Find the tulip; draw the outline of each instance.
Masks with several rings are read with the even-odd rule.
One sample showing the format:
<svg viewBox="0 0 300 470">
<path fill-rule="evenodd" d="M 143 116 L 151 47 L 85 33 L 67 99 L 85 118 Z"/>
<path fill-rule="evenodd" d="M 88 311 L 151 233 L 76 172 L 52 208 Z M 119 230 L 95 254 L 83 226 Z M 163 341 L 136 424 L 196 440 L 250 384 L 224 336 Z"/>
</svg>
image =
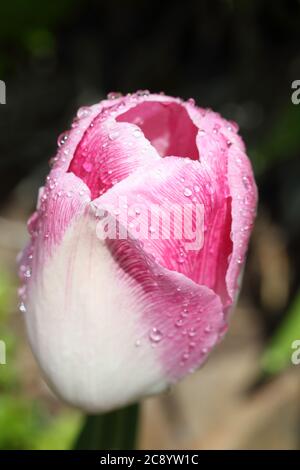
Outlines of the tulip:
<svg viewBox="0 0 300 470">
<path fill-rule="evenodd" d="M 44 186 L 39 191 L 37 209 L 28 222 L 31 239 L 20 258 L 20 275 L 22 280 L 20 308 L 23 312 L 32 350 L 50 386 L 65 401 L 89 412 L 109 411 L 161 391 L 202 365 L 213 348 L 224 336 L 232 308 L 236 301 L 249 240 L 255 216 L 257 191 L 250 163 L 236 124 L 227 121 L 213 111 L 197 107 L 192 99 L 187 100 L 142 91 L 124 96 L 112 93 L 97 105 L 80 108 L 70 130 L 59 137 L 57 153 Z M 177 222 L 173 212 L 169 233 L 151 225 L 156 208 L 178 210 L 185 207 L 198 209 L 199 220 L 194 213 L 189 218 L 198 242 L 193 244 L 187 233 L 177 236 L 186 221 Z M 144 213 L 151 214 L 150 225 Z"/>
</svg>

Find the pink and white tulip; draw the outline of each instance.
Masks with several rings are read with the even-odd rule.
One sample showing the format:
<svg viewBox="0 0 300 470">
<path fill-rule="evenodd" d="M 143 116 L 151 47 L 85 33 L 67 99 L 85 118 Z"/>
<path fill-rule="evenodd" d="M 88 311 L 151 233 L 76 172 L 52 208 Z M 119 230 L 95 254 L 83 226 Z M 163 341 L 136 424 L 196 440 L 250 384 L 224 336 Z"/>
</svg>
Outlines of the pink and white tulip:
<svg viewBox="0 0 300 470">
<path fill-rule="evenodd" d="M 24 283 L 21 289 L 21 305 L 33 351 L 50 385 L 67 402 L 91 412 L 111 410 L 164 389 L 201 365 L 225 333 L 231 309 L 235 302 L 256 209 L 257 192 L 252 170 L 236 125 L 225 120 L 217 113 L 197 107 L 192 100 L 185 102 L 177 98 L 143 92 L 125 96 L 112 96 L 96 105 L 79 109 L 70 131 L 59 137 L 59 148 L 45 186 L 40 190 L 37 209 L 29 221 L 30 242 L 20 258 L 20 273 Z M 188 202 L 203 207 L 203 236 L 201 248 L 188 251 L 182 240 L 151 235 L 143 240 L 133 237 L 100 238 L 97 234 L 102 208 L 115 207 L 120 198 L 127 201 L 129 207 L 168 204 L 184 205 Z"/>
</svg>

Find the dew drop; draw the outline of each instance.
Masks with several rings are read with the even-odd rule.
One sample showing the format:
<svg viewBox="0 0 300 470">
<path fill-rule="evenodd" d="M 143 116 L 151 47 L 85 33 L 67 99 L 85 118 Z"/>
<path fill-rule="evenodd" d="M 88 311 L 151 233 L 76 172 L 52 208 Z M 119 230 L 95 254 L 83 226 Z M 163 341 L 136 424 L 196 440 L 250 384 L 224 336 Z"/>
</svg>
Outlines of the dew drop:
<svg viewBox="0 0 300 470">
<path fill-rule="evenodd" d="M 150 93 L 150 91 L 146 89 L 147 90 L 138 90 L 136 93 L 137 96 L 148 96 Z"/>
<path fill-rule="evenodd" d="M 160 342 L 163 336 L 161 331 L 158 329 L 154 327 L 150 330 L 149 337 L 151 341 L 151 342 L 156 343 Z"/>
<path fill-rule="evenodd" d="M 77 116 L 78 120 L 79 119 L 86 117 L 90 114 L 91 111 L 89 107 L 85 106 L 82 106 L 82 107 L 78 109 Z"/>
<path fill-rule="evenodd" d="M 188 315 L 188 309 L 186 308 L 184 308 L 181 314 L 182 317 L 187 317 Z"/>
<path fill-rule="evenodd" d="M 112 100 L 117 99 L 123 96 L 121 92 L 116 92 L 112 91 L 107 94 L 107 99 Z"/>
<path fill-rule="evenodd" d="M 184 324 L 184 322 L 182 318 L 179 318 L 177 321 L 176 319 L 175 326 L 180 327 Z"/>
<path fill-rule="evenodd" d="M 142 133 L 140 129 L 138 128 L 136 128 L 133 133 L 134 137 L 138 138 L 142 136 Z"/>
<path fill-rule="evenodd" d="M 26 307 L 24 303 L 25 302 L 21 302 L 19 305 L 19 308 L 20 312 L 25 313 L 26 313 Z"/>
<path fill-rule="evenodd" d="M 195 328 L 191 327 L 193 328 L 190 328 L 188 333 L 189 337 L 194 337 L 196 335 L 196 331 Z"/>
<path fill-rule="evenodd" d="M 86 172 L 90 173 L 91 172 L 93 167 L 91 163 L 89 162 L 84 162 L 83 164 L 83 168 Z"/>
<path fill-rule="evenodd" d="M 177 261 L 179 264 L 183 264 L 185 262 L 185 258 L 183 254 L 180 254 L 177 260 Z"/>
<path fill-rule="evenodd" d="M 192 195 L 192 191 L 188 188 L 186 188 L 188 187 L 184 188 L 184 193 L 183 191 L 184 196 L 189 197 Z"/>
<path fill-rule="evenodd" d="M 220 125 L 219 124 L 215 124 L 213 129 L 213 133 L 215 134 L 218 133 L 219 129 L 220 129 Z"/>
<path fill-rule="evenodd" d="M 31 274 L 31 269 L 29 268 L 25 270 L 24 275 L 25 278 L 30 278 L 32 273 Z"/>
<path fill-rule="evenodd" d="M 250 186 L 250 181 L 248 176 L 243 176 L 242 179 L 243 184 L 246 190 L 248 190 Z"/>
<path fill-rule="evenodd" d="M 189 353 L 185 352 L 187 353 L 185 353 L 182 355 L 182 359 L 183 361 L 187 361 L 189 358 Z"/>
<path fill-rule="evenodd" d="M 64 145 L 68 138 L 69 132 L 67 131 L 68 132 L 64 132 L 59 135 L 57 142 L 57 143 L 60 148 L 63 144 Z"/>
<path fill-rule="evenodd" d="M 109 139 L 113 141 L 114 140 L 116 140 L 119 136 L 120 135 L 119 131 L 115 130 L 114 130 L 110 132 L 109 135 Z"/>
</svg>

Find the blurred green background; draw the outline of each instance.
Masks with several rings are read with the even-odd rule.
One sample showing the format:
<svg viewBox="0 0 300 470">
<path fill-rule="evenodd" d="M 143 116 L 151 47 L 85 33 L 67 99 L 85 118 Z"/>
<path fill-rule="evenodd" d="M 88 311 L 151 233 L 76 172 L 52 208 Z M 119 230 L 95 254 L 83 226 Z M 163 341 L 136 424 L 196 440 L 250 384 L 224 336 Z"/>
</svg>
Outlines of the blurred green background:
<svg viewBox="0 0 300 470">
<path fill-rule="evenodd" d="M 300 377 L 300 366 L 291 366 L 291 343 L 300 336 L 300 106 L 291 103 L 291 83 L 300 78 L 300 2 L 296 0 L 192 1 L 164 1 L 112 0 L 108 2 L 92 0 L 64 0 L 41 3 L 37 0 L 13 0 L 1 3 L 0 50 L 0 79 L 5 81 L 7 89 L 7 104 L 0 107 L 0 337 L 7 344 L 7 366 L 0 365 L 0 449 L 39 449 L 70 448 L 80 428 L 82 417 L 78 412 L 65 407 L 51 394 L 42 381 L 26 343 L 21 315 L 17 310 L 15 256 L 26 241 L 25 220 L 34 208 L 37 190 L 48 170 L 48 161 L 56 151 L 56 136 L 67 127 L 79 106 L 97 102 L 112 90 L 127 93 L 141 88 L 187 98 L 194 97 L 199 105 L 212 108 L 238 122 L 255 169 L 260 196 L 258 218 L 249 256 L 239 308 L 246 325 L 241 327 L 246 339 L 250 349 L 255 343 L 256 353 L 254 361 L 257 371 L 246 386 L 257 394 L 273 380 L 283 383 L 287 367 Z M 154 446 L 146 413 L 140 446 Z M 199 440 L 179 441 L 164 440 L 162 446 L 179 445 L 187 447 Z M 291 443 L 282 446 L 300 448 L 300 432 L 295 429 Z M 233 322 L 233 336 L 225 341 L 225 349 L 240 336 L 238 327 Z M 269 446 L 280 447 L 280 440 L 274 439 Z M 295 422 L 300 426 L 300 411 Z M 178 422 L 169 426 L 184 426 Z M 300 386 L 296 396 L 299 400 Z"/>
</svg>

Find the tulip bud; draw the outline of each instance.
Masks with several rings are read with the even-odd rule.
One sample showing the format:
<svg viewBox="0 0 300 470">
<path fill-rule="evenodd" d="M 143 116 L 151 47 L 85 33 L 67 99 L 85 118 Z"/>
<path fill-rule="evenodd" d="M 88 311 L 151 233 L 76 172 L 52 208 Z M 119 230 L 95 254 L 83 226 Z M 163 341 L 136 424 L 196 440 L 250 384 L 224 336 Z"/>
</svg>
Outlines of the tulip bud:
<svg viewBox="0 0 300 470">
<path fill-rule="evenodd" d="M 236 125 L 225 120 L 217 113 L 197 107 L 191 99 L 187 102 L 167 96 L 139 92 L 124 97 L 111 93 L 107 99 L 94 106 L 80 108 L 70 130 L 59 137 L 57 153 L 44 187 L 40 190 L 37 209 L 29 221 L 30 242 L 20 258 L 20 274 L 23 284 L 21 291 L 21 304 L 32 349 L 48 382 L 63 400 L 90 412 L 107 411 L 163 390 L 200 366 L 225 333 L 230 311 L 236 300 L 240 279 L 256 209 L 257 192 L 252 170 Z"/>
</svg>

